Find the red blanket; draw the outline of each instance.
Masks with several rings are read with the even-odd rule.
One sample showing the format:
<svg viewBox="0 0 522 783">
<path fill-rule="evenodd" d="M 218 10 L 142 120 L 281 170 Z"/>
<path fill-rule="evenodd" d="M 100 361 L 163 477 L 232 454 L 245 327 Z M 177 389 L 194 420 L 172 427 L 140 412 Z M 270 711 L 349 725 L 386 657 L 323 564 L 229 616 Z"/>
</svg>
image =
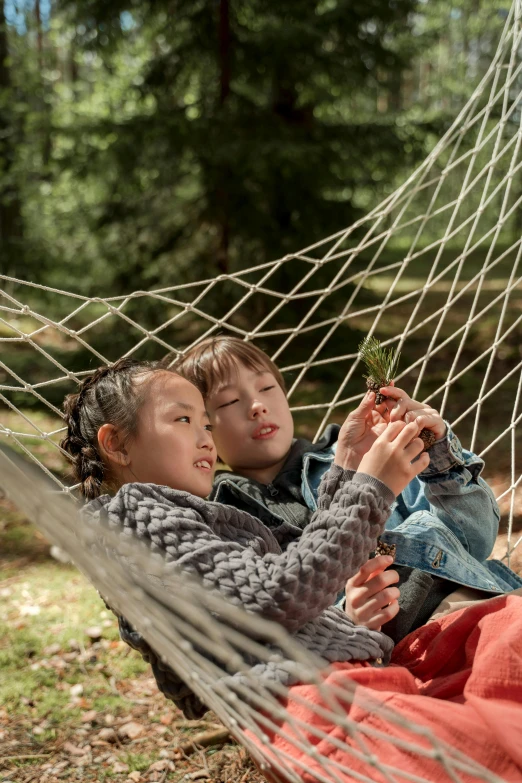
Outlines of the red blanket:
<svg viewBox="0 0 522 783">
<path fill-rule="evenodd" d="M 355 733 L 336 725 L 327 714 L 321 715 L 321 708 L 330 709 L 317 685 L 304 684 L 293 686 L 284 705 L 290 717 L 273 729 L 262 728 L 269 737 L 271 761 L 284 754 L 287 764 L 307 783 L 322 781 L 352 782 L 366 780 L 386 783 L 418 779 L 432 783 L 469 782 L 487 779 L 479 774 L 474 762 L 478 762 L 503 780 L 522 783 L 522 596 L 497 597 L 443 617 L 409 635 L 395 649 L 391 666 L 379 669 L 361 664 L 334 664 L 323 680 L 327 688 L 334 686 L 352 694 L 349 700 L 340 699 L 344 715 L 358 728 Z M 440 758 L 419 753 L 419 749 L 433 749 L 434 744 L 440 746 Z M 408 725 L 402 725 L 385 714 L 387 708 L 407 720 Z M 364 760 L 372 753 L 374 763 Z M 447 757 L 448 768 L 439 760 Z M 460 757 L 461 763 L 456 767 L 454 760 Z M 451 776 L 449 766 L 458 774 Z"/>
</svg>

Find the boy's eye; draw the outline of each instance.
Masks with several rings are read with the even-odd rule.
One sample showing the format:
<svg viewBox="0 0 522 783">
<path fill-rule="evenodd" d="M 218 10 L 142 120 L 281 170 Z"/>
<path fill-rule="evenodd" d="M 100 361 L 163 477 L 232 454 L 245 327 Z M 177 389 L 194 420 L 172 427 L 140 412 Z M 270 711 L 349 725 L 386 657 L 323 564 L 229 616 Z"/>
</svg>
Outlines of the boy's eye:
<svg viewBox="0 0 522 783">
<path fill-rule="evenodd" d="M 208 424 L 204 427 L 207 431 L 212 432 L 213 428 L 214 427 L 210 424 Z"/>
<path fill-rule="evenodd" d="M 265 387 L 260 390 L 263 392 L 268 391 L 276 387 L 274 386 L 276 385 L 272 385 Z"/>
<path fill-rule="evenodd" d="M 238 399 L 234 399 L 217 407 L 219 408 L 218 409 L 231 406 L 232 405 L 237 402 L 238 402 Z"/>
</svg>

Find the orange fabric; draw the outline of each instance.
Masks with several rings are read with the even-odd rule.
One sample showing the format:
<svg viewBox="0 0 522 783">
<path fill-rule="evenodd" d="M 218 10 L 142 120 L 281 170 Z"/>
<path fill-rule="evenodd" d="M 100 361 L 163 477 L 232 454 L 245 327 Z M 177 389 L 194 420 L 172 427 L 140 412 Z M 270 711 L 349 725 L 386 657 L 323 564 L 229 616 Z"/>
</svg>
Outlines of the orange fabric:
<svg viewBox="0 0 522 783">
<path fill-rule="evenodd" d="M 293 686 L 284 705 L 291 717 L 300 721 L 299 741 L 314 746 L 319 756 L 315 759 L 309 748 L 298 749 L 285 735 L 296 736 L 288 719 L 277 730 L 267 731 L 274 758 L 283 752 L 293 759 L 289 762 L 305 783 L 315 783 L 319 780 L 360 781 L 363 774 L 376 783 L 407 780 L 399 771 L 416 775 L 430 783 L 450 783 L 453 779 L 439 761 L 387 741 L 392 737 L 429 749 L 433 743 L 413 730 L 391 721 L 371 704 L 387 707 L 422 731 L 426 730 L 458 752 L 478 762 L 504 780 L 514 783 L 522 783 L 522 597 L 506 595 L 494 598 L 433 621 L 406 637 L 395 649 L 391 666 L 379 669 L 361 664 L 334 664 L 325 676 L 325 687 L 334 685 L 354 693 L 352 699 L 342 703 L 346 716 L 357 724 L 358 731 L 355 739 L 312 708 L 326 706 L 318 686 L 306 684 Z M 356 752 L 370 754 L 397 770 L 388 779 L 373 765 L 351 754 L 347 747 L 338 748 L 331 742 L 339 739 Z M 358 776 L 330 767 L 324 764 L 326 759 L 345 765 Z M 471 773 L 460 770 L 460 780 L 467 783 L 484 779 Z M 321 729 L 326 737 L 316 737 L 311 729 Z M 369 729 L 381 731 L 383 736 L 365 733 Z"/>
</svg>

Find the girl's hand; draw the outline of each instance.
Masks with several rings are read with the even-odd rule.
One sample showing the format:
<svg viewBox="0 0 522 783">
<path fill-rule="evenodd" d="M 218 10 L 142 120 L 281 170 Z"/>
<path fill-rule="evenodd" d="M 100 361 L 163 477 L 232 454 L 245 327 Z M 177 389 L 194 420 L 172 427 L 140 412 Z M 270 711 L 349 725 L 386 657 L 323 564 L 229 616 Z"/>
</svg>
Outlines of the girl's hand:
<svg viewBox="0 0 522 783">
<path fill-rule="evenodd" d="M 389 424 L 362 459 L 357 471 L 368 474 L 378 479 L 388 486 L 395 495 L 399 495 L 412 479 L 428 467 L 430 459 L 426 452 L 422 453 L 424 448 L 423 442 L 418 436 L 422 425 L 419 418 L 410 423 L 406 424 L 402 421 L 396 421 Z M 413 464 L 411 461 L 420 456 Z"/>
<path fill-rule="evenodd" d="M 390 385 L 380 389 L 381 393 L 390 399 L 383 403 L 388 409 L 390 422 L 401 420 L 407 423 L 417 420 L 421 429 L 429 429 L 434 433 L 436 441 L 442 438 L 446 435 L 446 424 L 440 415 L 437 410 L 424 403 L 420 403 L 410 398 L 408 394 L 400 388 Z"/>
<path fill-rule="evenodd" d="M 400 595 L 400 590 L 392 585 L 400 579 L 398 573 L 394 570 L 384 570 L 393 563 L 393 558 L 389 556 L 378 556 L 364 564 L 356 575 L 349 579 L 346 585 L 346 601 L 345 612 L 357 625 L 363 625 L 372 630 L 378 630 L 398 613 L 399 609 L 398 599 Z"/>
<path fill-rule="evenodd" d="M 374 408 L 375 394 L 369 390 L 355 410 L 349 414 L 340 430 L 336 452 L 335 463 L 346 469 L 357 470 L 362 458 L 371 447 L 377 438 L 386 428 L 387 422 L 380 412 Z"/>
</svg>

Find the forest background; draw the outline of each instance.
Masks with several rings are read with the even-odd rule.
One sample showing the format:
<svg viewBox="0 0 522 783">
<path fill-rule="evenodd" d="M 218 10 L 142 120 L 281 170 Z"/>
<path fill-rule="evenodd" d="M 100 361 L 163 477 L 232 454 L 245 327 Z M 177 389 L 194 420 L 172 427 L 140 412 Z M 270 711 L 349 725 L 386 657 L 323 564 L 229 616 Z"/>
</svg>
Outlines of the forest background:
<svg viewBox="0 0 522 783">
<path fill-rule="evenodd" d="M 27 0 L 5 0 L 0 9 L 0 274 L 90 297 L 122 296 L 134 291 L 180 286 L 259 265 L 295 251 L 351 224 L 391 193 L 428 154 L 458 114 L 491 61 L 511 4 L 505 0 L 316 0 L 306 3 L 290 0 L 268 5 L 258 0 Z M 3 341 L 0 382 L 22 389 L 6 395 L 17 407 L 42 407 L 37 397 L 23 391 L 23 381 L 47 383 L 52 368 L 44 356 L 19 342 Z M 136 344 L 137 333 L 108 321 L 87 334 L 91 347 L 113 361 Z M 47 352 L 74 373 L 94 366 L 98 360 L 77 341 L 48 338 Z M 124 313 L 149 331 L 159 328 L 166 314 L 152 298 L 130 300 Z M 216 286 L 204 299 L 205 312 L 218 318 L 238 301 L 242 290 Z M 57 320 L 70 313 L 70 302 L 52 300 L 45 291 L 23 291 L 31 306 Z M 185 319 L 160 335 L 180 350 L 195 339 L 205 326 L 201 321 L 187 330 Z M 252 300 L 235 321 L 244 332 L 261 322 L 274 302 Z M 288 291 L 304 275 L 302 264 L 286 264 L 270 283 Z M 338 364 L 308 377 L 329 385 L 321 391 L 322 402 L 342 380 L 344 368 Z M 278 314 L 278 328 L 294 328 L 310 302 L 302 299 Z M 13 338 L 39 324 L 11 324 L 9 314 L 0 320 L 0 337 Z M 166 351 L 157 341 L 146 341 L 134 357 L 158 360 Z M 58 383 L 45 389 L 46 399 L 58 409 L 68 388 Z M 387 258 L 400 258 L 410 237 L 398 236 L 387 245 Z M 324 316 L 342 310 L 347 288 L 329 296 Z M 291 362 L 310 355 L 306 335 L 292 342 Z M 345 331 L 346 351 L 355 349 L 367 325 Z M 98 316 L 93 306 L 68 324 L 80 330 Z M 433 218 L 422 236 L 425 243 L 439 227 Z M 520 208 L 510 224 L 515 235 L 522 223 Z M 178 301 L 191 301 L 191 288 L 177 291 Z M 4 279 L 4 291 L 17 295 L 16 283 Z M 271 353 L 276 347 L 268 338 L 260 345 Z M 471 202 L 480 198 L 479 187 L 465 201 Z M 317 394 L 300 389 L 312 404 Z M 452 184 L 457 195 L 461 183 L 457 174 Z M 425 350 L 412 341 L 405 350 Z"/>
<path fill-rule="evenodd" d="M 255 0 L 110 0 L 6 0 L 0 10 L 0 274 L 90 296 L 111 296 L 179 284 L 251 267 L 298 249 L 352 223 L 392 191 L 430 150 L 458 113 L 491 60 L 510 4 L 496 0 L 363 0 L 286 0 L 272 5 Z M 123 332 L 111 335 L 111 359 L 123 354 L 133 336 Z M 155 307 L 140 303 L 139 319 L 145 328 L 157 326 Z M 19 349 L 6 363 L 23 374 L 24 352 Z M 69 356 L 70 369 L 85 368 L 85 356 Z M 183 348 L 183 333 L 171 339 Z M 153 343 L 146 358 L 157 358 Z M 207 311 L 219 304 L 206 298 Z M 253 323 L 263 313 L 251 312 Z M 106 343 L 106 333 L 94 338 Z"/>
<path fill-rule="evenodd" d="M 17 294 L 16 278 L 89 297 L 124 295 L 232 273 L 284 256 L 351 224 L 391 193 L 432 149 L 456 117 L 490 63 L 511 5 L 507 0 L 257 0 L 6 0 L 0 3 L 0 272 L 5 292 Z M 255 781 L 257 775 L 236 748 L 187 757 L 173 751 L 198 726 L 189 726 L 156 692 L 145 664 L 120 645 L 114 624 L 95 593 L 72 567 L 48 560 L 49 544 L 4 500 L 0 502 L 0 690 L 0 779 L 14 781 L 93 780 L 176 781 L 191 773 L 217 781 Z M 51 366 L 42 354 L 10 338 L 35 326 L 8 314 L 0 322 L 0 383 L 21 388 L 6 392 L 0 410 L 1 427 L 19 430 L 26 426 L 8 405 L 14 405 L 47 433 L 61 425 L 15 377 L 45 383 Z M 133 345 L 137 335 L 108 321 L 90 334 L 91 346 L 114 360 Z M 73 371 L 88 369 L 97 360 L 77 342 L 58 338 L 45 343 L 46 351 Z M 322 365 L 319 378 L 303 388 L 304 402 L 323 401 L 339 385 L 341 368 Z M 126 313 L 151 331 L 163 318 L 153 299 L 130 300 Z M 49 470 L 67 481 L 59 451 L 48 442 L 33 439 L 28 447 Z M 60 318 L 60 301 L 44 290 L 33 289 L 27 295 L 35 309 Z M 234 304 L 234 290 L 214 287 L 204 301 L 210 315 Z M 456 396 L 475 395 L 481 365 L 454 385 Z M 172 328 L 169 341 L 181 349 L 204 327 L 194 322 L 192 330 Z M 303 269 L 287 263 L 281 270 L 281 287 L 289 290 Z M 518 332 L 503 346 L 506 368 L 519 359 Z M 243 330 L 260 322 L 266 312 L 253 306 L 239 316 Z M 504 460 L 490 460 L 499 489 L 509 470 L 507 449 Z M 47 402 L 59 408 L 65 389 L 59 385 L 44 387 Z M 281 312 L 280 327 L 292 326 L 306 302 Z M 157 342 L 147 341 L 137 356 L 158 359 L 165 353 Z M 347 352 L 357 346 L 366 325 L 344 331 Z M 307 338 L 298 335 L 291 345 L 295 356 L 309 354 Z M 434 360 L 430 370 L 434 384 L 447 374 L 447 364 Z M 484 320 L 482 340 L 489 345 L 497 325 Z M 403 253 L 400 237 L 386 249 L 392 259 Z M 509 226 L 515 235 L 522 224 L 520 209 Z M 405 351 L 425 351 L 420 335 Z M 509 258 L 497 274 L 509 276 Z M 335 293 L 327 304 L 336 311 Z M 476 259 L 479 268 L 487 249 Z"/>
</svg>

